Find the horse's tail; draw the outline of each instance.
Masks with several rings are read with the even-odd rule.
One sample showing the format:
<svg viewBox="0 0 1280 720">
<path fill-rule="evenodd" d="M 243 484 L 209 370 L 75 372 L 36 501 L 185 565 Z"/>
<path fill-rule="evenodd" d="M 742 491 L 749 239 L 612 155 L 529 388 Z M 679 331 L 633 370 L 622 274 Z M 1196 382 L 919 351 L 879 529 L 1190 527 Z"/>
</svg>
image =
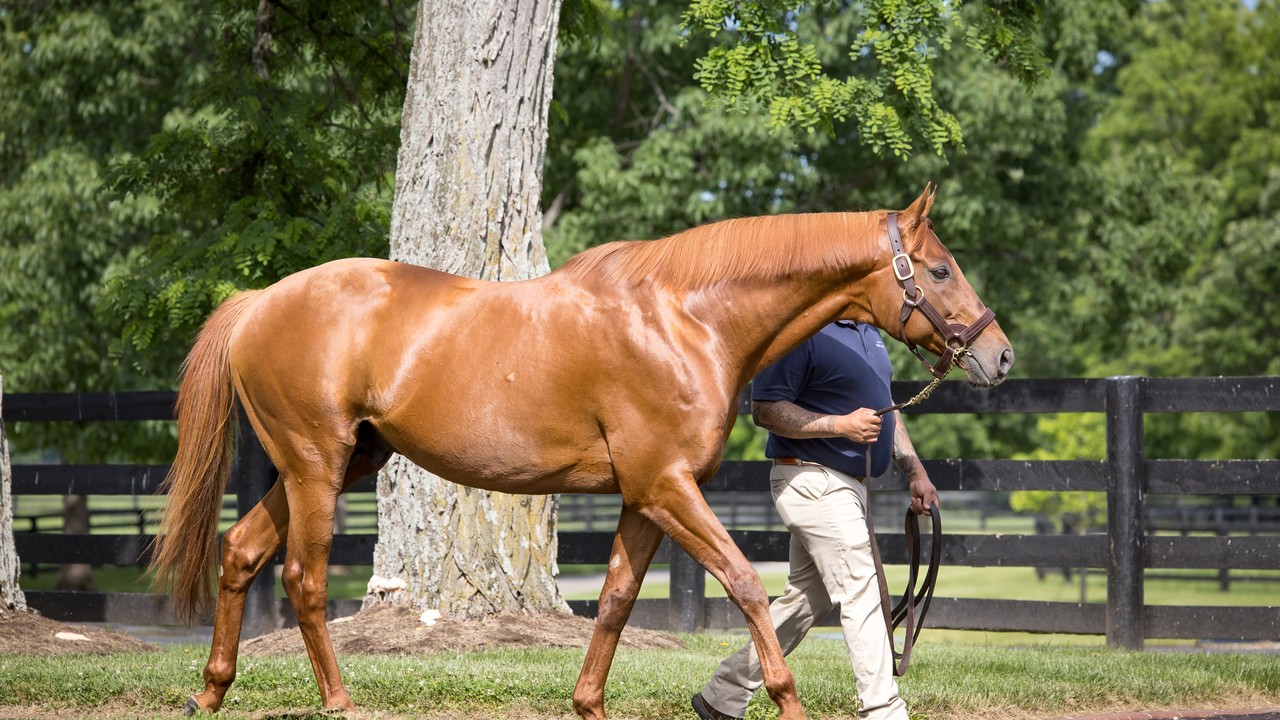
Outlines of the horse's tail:
<svg viewBox="0 0 1280 720">
<path fill-rule="evenodd" d="M 235 326 L 258 294 L 258 290 L 237 294 L 220 305 L 206 321 L 182 367 L 182 379 L 177 399 L 178 445 L 176 457 L 158 492 L 168 492 L 167 506 L 152 548 L 151 568 L 153 586 L 159 589 L 171 588 L 175 616 L 190 625 L 213 598 L 213 560 L 216 552 L 218 523 L 232 458 L 236 423 L 236 400 L 230 368 L 230 338 Z"/>
</svg>

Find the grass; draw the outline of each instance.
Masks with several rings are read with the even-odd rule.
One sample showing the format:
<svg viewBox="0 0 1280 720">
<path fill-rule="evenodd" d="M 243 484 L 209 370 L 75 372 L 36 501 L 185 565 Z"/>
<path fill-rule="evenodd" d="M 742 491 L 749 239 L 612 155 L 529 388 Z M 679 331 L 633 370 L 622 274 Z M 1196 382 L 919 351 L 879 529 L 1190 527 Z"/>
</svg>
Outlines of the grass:
<svg viewBox="0 0 1280 720">
<path fill-rule="evenodd" d="M 1029 718 L 1123 709 L 1280 706 L 1280 659 L 1274 656 L 1137 653 L 1095 648 L 996 648 L 928 644 L 921 646 L 901 687 L 916 719 L 943 720 L 977 717 Z M 361 710 L 375 717 L 572 718 L 570 695 L 582 662 L 583 650 L 512 650 L 419 657 L 340 657 L 348 687 Z M 111 657 L 0 657 L 0 714 L 31 708 L 100 717 L 174 716 L 187 695 L 199 688 L 205 646 L 174 646 L 152 655 Z M 745 640 L 740 634 L 686 635 L 687 650 L 620 650 L 605 694 L 612 718 L 694 718 L 686 703 L 724 656 Z M 241 660 L 237 681 L 228 694 L 223 716 L 232 719 L 286 708 L 293 713 L 315 709 L 320 700 L 306 658 L 249 658 Z M 814 720 L 856 717 L 851 674 L 843 643 L 811 637 L 790 658 L 804 702 Z M 773 707 L 761 693 L 749 709 L 748 720 L 777 717 Z"/>
</svg>

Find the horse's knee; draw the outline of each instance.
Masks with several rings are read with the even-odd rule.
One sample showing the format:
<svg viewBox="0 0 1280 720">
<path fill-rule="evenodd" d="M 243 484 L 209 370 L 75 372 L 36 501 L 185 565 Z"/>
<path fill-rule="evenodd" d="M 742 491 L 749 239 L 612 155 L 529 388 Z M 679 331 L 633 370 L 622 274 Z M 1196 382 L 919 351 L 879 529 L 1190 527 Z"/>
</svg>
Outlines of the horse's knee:
<svg viewBox="0 0 1280 720">
<path fill-rule="evenodd" d="M 303 569 L 299 561 L 286 559 L 281 572 L 281 581 L 287 596 L 290 600 L 296 603 L 300 600 L 302 592 Z"/>
<path fill-rule="evenodd" d="M 294 609 L 300 627 L 319 618 L 322 623 L 324 615 L 327 610 L 328 599 L 327 594 L 327 577 L 323 575 L 317 576 L 304 570 L 300 562 L 286 562 L 282 575 L 282 583 Z"/>
<path fill-rule="evenodd" d="M 298 604 L 298 612 L 310 614 L 319 614 L 323 619 L 323 615 L 327 610 L 328 599 L 327 588 L 327 577 L 323 576 L 317 577 L 304 575 L 301 585 L 301 600 Z"/>
<path fill-rule="evenodd" d="M 757 573 L 749 564 L 744 568 L 725 568 L 725 585 L 726 593 L 745 611 L 767 608 L 768 604 L 768 596 Z"/>
<path fill-rule="evenodd" d="M 626 623 L 639 591 L 639 585 L 635 583 L 626 583 L 613 587 L 605 588 L 602 592 L 600 597 L 597 614 L 597 623 L 607 630 L 615 632 L 621 632 Z"/>
</svg>

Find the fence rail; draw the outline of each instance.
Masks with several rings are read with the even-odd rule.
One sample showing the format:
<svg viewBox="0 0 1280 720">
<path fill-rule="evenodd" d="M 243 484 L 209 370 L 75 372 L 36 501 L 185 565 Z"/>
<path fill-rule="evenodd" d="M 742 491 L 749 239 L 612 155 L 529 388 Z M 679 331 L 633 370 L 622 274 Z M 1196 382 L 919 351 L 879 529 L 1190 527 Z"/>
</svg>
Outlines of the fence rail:
<svg viewBox="0 0 1280 720">
<path fill-rule="evenodd" d="M 953 459 L 924 461 L 931 478 L 940 491 L 1098 491 L 1108 493 L 1107 533 L 1075 536 L 947 534 L 942 558 L 948 565 L 1102 568 L 1108 575 L 1107 603 L 1101 604 L 936 598 L 929 624 L 945 628 L 1096 634 L 1106 634 L 1109 644 L 1137 649 L 1146 638 L 1280 639 L 1280 607 L 1186 607 L 1146 606 L 1142 585 L 1146 569 L 1277 569 L 1280 535 L 1193 537 L 1155 535 L 1145 502 L 1149 495 L 1280 495 L 1280 461 L 1248 459 L 1207 461 L 1150 459 L 1144 453 L 1144 418 L 1147 413 L 1280 411 L 1280 377 L 1190 378 L 1115 378 L 1009 381 L 992 390 L 977 390 L 960 383 L 944 383 L 924 406 L 907 412 L 948 413 L 1106 413 L 1107 459 L 1047 461 Z M 7 394 L 2 405 L 5 422 L 92 422 L 172 419 L 173 393 Z M 741 615 L 724 599 L 705 598 L 703 572 L 682 552 L 665 543 L 654 562 L 671 564 L 671 598 L 638 601 L 632 616 L 636 625 L 684 629 L 741 627 Z M 18 465 L 13 468 L 14 495 L 140 495 L 153 493 L 167 469 L 166 465 Z M 17 550 L 24 562 L 129 565 L 147 560 L 149 536 L 14 533 Z M 165 599 L 150 595 L 29 591 L 28 602 L 49 616 L 76 620 L 153 621 L 166 607 Z M 232 485 L 241 514 L 257 502 L 273 480 L 273 469 L 257 442 L 248 442 L 237 458 Z M 558 558 L 560 565 L 607 563 L 612 532 L 561 531 Z M 768 493 L 767 463 L 726 461 L 704 492 Z M 786 561 L 788 534 L 765 530 L 730 530 L 750 561 Z M 255 584 L 247 611 L 247 633 L 268 628 L 290 613 L 265 579 Z M 334 565 L 370 565 L 376 535 L 335 535 L 331 559 Z M 877 534 L 887 564 L 906 563 L 906 547 L 900 533 Z M 903 490 L 906 483 L 895 472 L 872 482 L 872 488 Z M 918 392 L 923 383 L 899 382 L 892 387 L 895 398 Z M 595 600 L 569 603 L 578 614 L 595 615 Z M 357 481 L 352 492 L 373 492 L 375 479 Z M 353 606 L 339 602 L 334 609 L 347 613 Z"/>
</svg>

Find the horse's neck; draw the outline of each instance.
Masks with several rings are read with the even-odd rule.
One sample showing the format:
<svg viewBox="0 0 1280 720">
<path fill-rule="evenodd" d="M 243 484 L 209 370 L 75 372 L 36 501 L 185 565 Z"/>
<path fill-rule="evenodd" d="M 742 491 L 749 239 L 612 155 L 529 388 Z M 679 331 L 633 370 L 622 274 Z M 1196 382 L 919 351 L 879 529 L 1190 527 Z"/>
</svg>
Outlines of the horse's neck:
<svg viewBox="0 0 1280 720">
<path fill-rule="evenodd" d="M 695 314 L 720 337 L 725 361 L 742 375 L 739 380 L 744 381 L 777 360 L 828 324 L 838 319 L 872 320 L 869 303 L 858 287 L 858 279 L 866 276 L 878 266 L 880 257 L 887 251 L 879 247 L 879 234 L 870 230 L 851 233 L 847 225 L 829 228 L 815 227 L 811 217 L 805 223 L 810 232 L 844 233 L 844 240 L 857 250 L 848 254 L 848 262 L 842 267 L 832 267 L 748 281 L 735 281 L 706 288 Z M 806 243 L 809 238 L 797 237 L 793 242 Z"/>
</svg>

